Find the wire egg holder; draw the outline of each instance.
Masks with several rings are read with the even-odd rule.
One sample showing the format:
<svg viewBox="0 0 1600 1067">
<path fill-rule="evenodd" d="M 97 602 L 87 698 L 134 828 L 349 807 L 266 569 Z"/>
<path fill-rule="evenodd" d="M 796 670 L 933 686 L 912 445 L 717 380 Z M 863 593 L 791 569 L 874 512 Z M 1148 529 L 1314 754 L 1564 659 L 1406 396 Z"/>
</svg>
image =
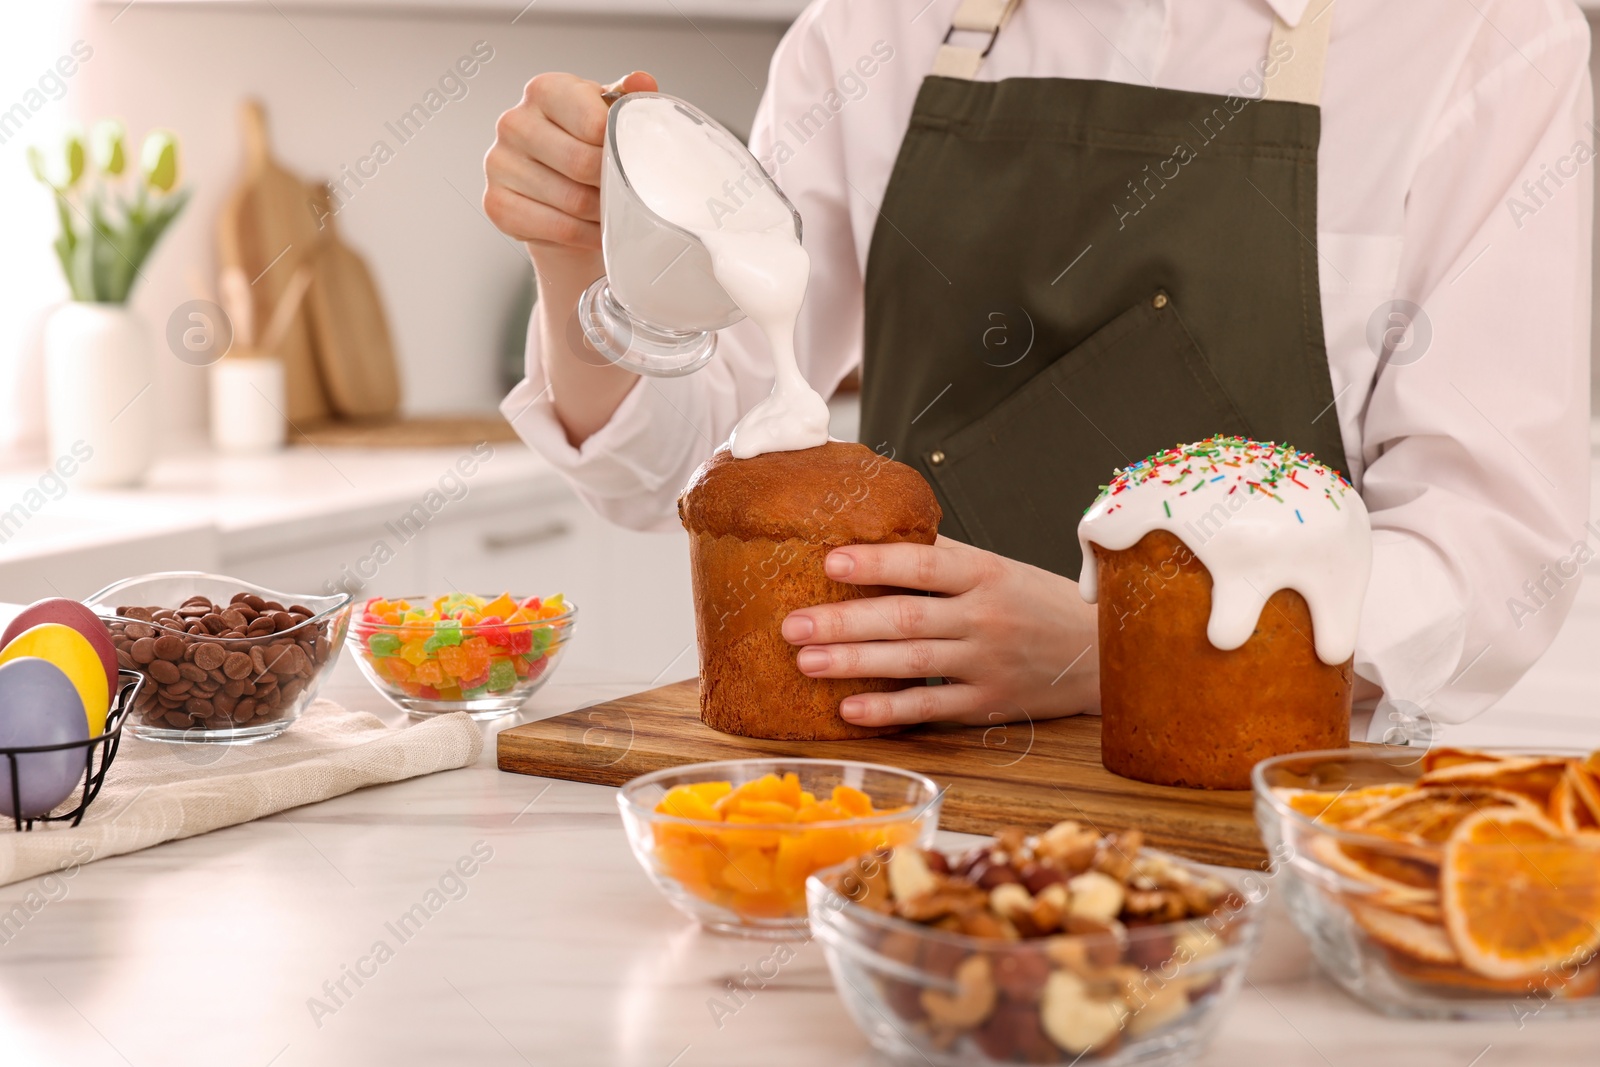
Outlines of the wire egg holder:
<svg viewBox="0 0 1600 1067">
<path fill-rule="evenodd" d="M 74 827 L 80 824 L 89 806 L 99 794 L 106 774 L 118 751 L 123 724 L 146 679 L 139 672 L 122 669 L 118 671 L 119 683 L 117 697 L 111 704 L 103 733 L 90 739 L 52 745 L 0 748 L 0 758 L 4 758 L 10 771 L 11 819 L 17 832 L 32 831 L 36 823 L 65 822 Z M 80 801 L 68 811 L 29 818 L 22 817 L 18 756 L 82 749 L 84 753 L 85 775 Z"/>
</svg>

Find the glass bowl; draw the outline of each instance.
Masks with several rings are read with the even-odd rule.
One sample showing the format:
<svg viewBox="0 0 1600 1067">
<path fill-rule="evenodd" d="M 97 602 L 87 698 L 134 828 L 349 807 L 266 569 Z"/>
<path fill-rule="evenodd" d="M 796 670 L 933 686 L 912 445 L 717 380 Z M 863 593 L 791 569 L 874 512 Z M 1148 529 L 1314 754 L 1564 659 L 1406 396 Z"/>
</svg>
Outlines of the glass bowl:
<svg viewBox="0 0 1600 1067">
<path fill-rule="evenodd" d="M 850 863 L 819 873 L 807 882 L 812 935 L 821 943 L 838 992 L 849 1013 L 875 1049 L 896 1061 L 952 1067 L 1022 1062 L 1038 1064 L 1169 1065 L 1186 1063 L 1200 1053 L 1235 995 L 1260 938 L 1259 902 L 1206 868 L 1152 849 L 1141 849 L 1139 857 L 1158 857 L 1198 877 L 1223 881 L 1234 889 L 1226 906 L 1207 918 L 1127 927 L 1113 932 L 1013 940 L 974 937 L 908 921 L 855 903 L 864 887 Z"/>
<path fill-rule="evenodd" d="M 1529 890 L 1543 890 L 1542 884 L 1519 885 L 1530 865 L 1571 856 L 1587 866 L 1595 894 L 1600 897 L 1600 834 L 1591 833 L 1546 843 L 1518 843 L 1502 835 L 1495 841 L 1456 844 L 1451 879 L 1446 878 L 1447 845 L 1335 827 L 1323 818 L 1329 802 L 1368 787 L 1410 787 L 1424 774 L 1424 756 L 1415 749 L 1388 747 L 1291 754 L 1263 761 L 1254 770 L 1256 816 L 1266 844 L 1284 878 L 1287 907 L 1325 971 L 1348 992 L 1376 1010 L 1397 1017 L 1493 1019 L 1535 1016 L 1600 1016 L 1600 966 L 1591 947 L 1555 964 L 1543 964 L 1520 974 L 1463 960 L 1454 916 L 1490 913 L 1463 902 L 1495 898 L 1512 901 L 1507 917 L 1537 906 Z M 1486 806 L 1482 797 L 1463 792 L 1460 802 L 1473 814 Z M 1345 805 L 1364 802 L 1353 795 Z M 1343 824 L 1343 814 L 1327 816 Z M 1551 755 L 1518 752 L 1509 756 Z"/>
<path fill-rule="evenodd" d="M 453 643 L 441 643 L 436 637 L 441 628 L 432 623 L 386 623 L 365 611 L 365 606 L 383 598 L 370 598 L 355 619 L 350 636 L 362 674 L 394 705 L 417 719 L 461 711 L 482 722 L 516 712 L 549 679 L 573 633 L 578 608 L 568 602 L 561 614 L 529 621 L 451 627 Z M 466 679 L 473 685 L 458 684 L 464 668 L 482 662 L 483 676 Z M 390 603 L 432 604 L 432 597 L 387 598 Z M 529 598 L 515 598 L 519 604 Z"/>
<path fill-rule="evenodd" d="M 751 759 L 702 763 L 655 772 L 629 781 L 617 797 L 633 853 L 652 881 L 674 907 L 714 932 L 773 939 L 805 938 L 807 929 L 806 878 L 814 872 L 882 847 L 908 843 L 928 848 L 936 831 L 942 793 L 930 778 L 886 765 L 815 759 Z M 840 785 L 866 793 L 876 809 L 899 809 L 862 817 L 801 823 L 727 823 L 719 820 L 686 818 L 657 812 L 656 807 L 674 786 L 727 781 L 736 787 L 769 774 L 796 774 L 801 789 L 823 799 Z"/>
<path fill-rule="evenodd" d="M 110 628 L 120 667 L 145 676 L 126 729 L 144 739 L 182 743 L 213 742 L 253 743 L 281 735 L 313 699 L 323 679 L 336 664 L 351 614 L 350 594 L 316 595 L 281 593 L 235 578 L 198 572 L 162 572 L 126 579 L 103 588 L 86 602 Z M 219 615 L 184 606 L 197 596 L 232 609 Z"/>
</svg>

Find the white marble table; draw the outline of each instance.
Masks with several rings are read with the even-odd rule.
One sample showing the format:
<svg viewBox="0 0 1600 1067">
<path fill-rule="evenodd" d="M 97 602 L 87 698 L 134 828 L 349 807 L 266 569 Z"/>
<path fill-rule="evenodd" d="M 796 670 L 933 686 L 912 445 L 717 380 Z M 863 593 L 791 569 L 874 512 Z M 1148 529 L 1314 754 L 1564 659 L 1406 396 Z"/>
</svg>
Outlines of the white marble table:
<svg viewBox="0 0 1600 1067">
<path fill-rule="evenodd" d="M 657 896 L 629 854 L 611 789 L 501 773 L 494 767 L 492 737 L 480 762 L 470 768 L 355 793 L 262 821 L 86 865 L 19 929 L 0 932 L 0 1063 L 8 1067 L 251 1067 L 311 1065 L 619 1065 L 634 1066 L 878 1064 L 836 997 L 818 947 L 806 946 L 736 1014 L 717 1022 L 708 1005 L 730 977 L 768 955 L 769 945 L 701 934 Z M 1486 1067 L 1594 1063 L 1600 1025 L 1547 1018 L 1471 1024 L 1393 1021 L 1362 1008 L 1317 974 L 1300 937 L 1278 912 L 1248 983 L 1201 1063 L 1210 1065 Z M 558 676 L 519 718 L 553 714 L 642 686 L 585 684 Z M 324 692 L 345 703 L 392 715 L 345 661 Z M 434 915 L 402 942 L 388 926 L 442 885 L 446 892 Z M 0 914 L 47 885 L 36 880 L 0 888 Z M 381 963 L 369 956 L 380 939 L 393 950 Z M 464 859 L 472 877 L 454 880 L 450 872 Z"/>
</svg>

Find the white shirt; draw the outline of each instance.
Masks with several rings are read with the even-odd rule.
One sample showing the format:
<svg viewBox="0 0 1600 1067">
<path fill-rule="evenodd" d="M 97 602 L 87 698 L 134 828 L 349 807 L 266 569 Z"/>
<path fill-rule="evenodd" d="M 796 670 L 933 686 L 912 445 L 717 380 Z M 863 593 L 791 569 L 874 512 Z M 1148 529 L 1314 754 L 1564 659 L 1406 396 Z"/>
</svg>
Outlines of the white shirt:
<svg viewBox="0 0 1600 1067">
<path fill-rule="evenodd" d="M 1374 525 L 1374 564 L 1356 654 L 1357 672 L 1442 722 L 1464 722 L 1500 697 L 1549 645 L 1572 602 L 1582 562 L 1600 548 L 1600 522 L 1588 529 L 1590 288 L 1594 145 L 1587 22 L 1570 0 L 1338 0 L 1326 65 L 1318 196 L 1321 293 L 1331 376 L 1345 449 Z M 883 194 L 919 88 L 959 0 L 817 0 L 798 19 L 776 51 L 750 144 L 800 210 L 813 271 L 798 334 L 800 368 L 825 396 L 862 360 L 864 264 Z M 689 378 L 640 381 L 605 427 L 573 450 L 552 413 L 534 330 L 524 380 L 502 405 L 521 435 L 555 464 L 599 513 L 639 529 L 671 524 L 680 487 L 773 381 L 764 340 L 748 321 L 723 331 L 718 358 Z M 1296 24 L 1308 0 L 1024 0 L 978 74 L 985 81 L 1021 76 L 1101 79 L 1220 94 L 1260 95 L 1250 78 L 1265 54 L 1275 15 Z M 1379 377 L 1368 321 L 1393 298 L 1422 306 L 1433 336 L 1424 352 L 1419 329 Z M 832 117 L 802 143 L 790 126 L 820 103 Z"/>
</svg>

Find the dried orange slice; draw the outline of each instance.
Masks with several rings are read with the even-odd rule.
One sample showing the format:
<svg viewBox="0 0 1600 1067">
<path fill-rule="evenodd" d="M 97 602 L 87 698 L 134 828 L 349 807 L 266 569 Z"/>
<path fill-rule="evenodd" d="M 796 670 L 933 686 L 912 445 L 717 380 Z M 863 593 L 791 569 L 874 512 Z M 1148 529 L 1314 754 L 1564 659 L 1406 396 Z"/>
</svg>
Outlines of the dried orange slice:
<svg viewBox="0 0 1600 1067">
<path fill-rule="evenodd" d="M 1491 788 L 1520 794 L 1527 797 L 1543 809 L 1547 807 L 1550 795 L 1565 773 L 1567 760 L 1559 757 L 1528 757 L 1485 762 L 1466 763 L 1427 772 L 1417 781 L 1420 786 L 1454 786 Z"/>
<path fill-rule="evenodd" d="M 1575 803 L 1575 820 L 1579 830 L 1600 829 L 1600 774 L 1591 772 L 1575 760 L 1567 766 L 1567 775 Z"/>
<path fill-rule="evenodd" d="M 1395 783 L 1338 791 L 1325 791 L 1280 789 L 1279 793 L 1291 809 L 1315 821 L 1337 827 L 1376 807 L 1410 791 L 1411 785 Z"/>
<path fill-rule="evenodd" d="M 1569 976 L 1553 973 L 1513 979 L 1496 979 L 1479 975 L 1460 967 L 1421 961 L 1391 949 L 1388 955 L 1390 964 L 1397 973 L 1413 981 L 1454 987 L 1483 993 L 1542 996 L 1552 994 L 1567 999 L 1577 999 L 1592 996 L 1600 989 L 1600 964 L 1588 964 Z"/>
<path fill-rule="evenodd" d="M 1519 794 L 1489 787 L 1464 785 L 1427 787 L 1411 791 L 1367 812 L 1351 821 L 1346 828 L 1354 832 L 1367 833 L 1409 843 L 1431 845 L 1443 844 L 1465 818 L 1482 810 L 1505 807 L 1515 807 L 1533 810 L 1531 803 Z"/>
<path fill-rule="evenodd" d="M 1498 762 L 1503 758 L 1494 754 L 1476 750 L 1448 747 L 1429 750 L 1423 757 L 1422 766 L 1425 773 L 1433 771 L 1437 769 L 1465 764 L 1485 762 Z"/>
<path fill-rule="evenodd" d="M 1441 884 L 1445 925 L 1465 966 L 1489 978 L 1518 978 L 1576 962 L 1600 946 L 1600 840 L 1569 837 L 1542 815 L 1516 807 L 1482 810 L 1461 822 L 1446 845 Z"/>
<path fill-rule="evenodd" d="M 1459 956 L 1443 926 L 1386 908 L 1350 901 L 1348 905 L 1351 916 L 1362 929 L 1376 941 L 1396 951 L 1417 960 L 1439 964 L 1455 964 L 1459 962 Z"/>
<path fill-rule="evenodd" d="M 1342 845 L 1331 837 L 1317 837 L 1310 842 L 1311 854 L 1330 869 L 1363 885 L 1382 892 L 1388 902 L 1434 903 L 1438 900 L 1438 867 L 1420 859 L 1395 854 L 1394 851 L 1348 844 Z"/>
</svg>

